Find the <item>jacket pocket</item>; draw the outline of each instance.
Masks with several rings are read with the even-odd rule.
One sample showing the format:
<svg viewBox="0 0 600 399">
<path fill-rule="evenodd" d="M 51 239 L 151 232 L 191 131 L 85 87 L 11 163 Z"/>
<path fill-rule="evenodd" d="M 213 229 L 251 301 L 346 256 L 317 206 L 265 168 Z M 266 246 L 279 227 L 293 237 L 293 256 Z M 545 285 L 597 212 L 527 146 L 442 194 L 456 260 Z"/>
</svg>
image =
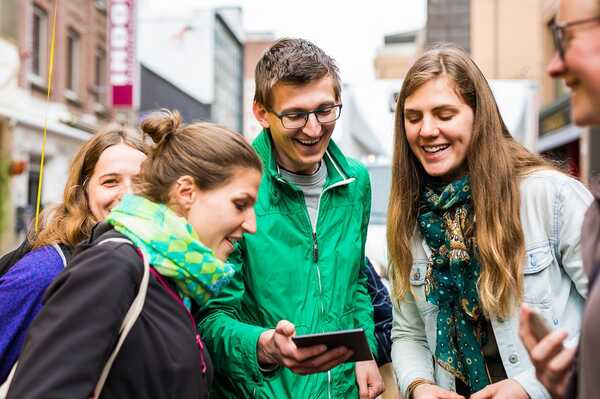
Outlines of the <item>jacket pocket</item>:
<svg viewBox="0 0 600 399">
<path fill-rule="evenodd" d="M 425 315 L 437 309 L 437 306 L 432 304 L 427 301 L 425 293 L 425 280 L 427 269 L 427 261 L 417 261 L 413 263 L 409 279 L 411 287 L 411 291 L 414 297 L 417 308 L 422 315 Z"/>
<path fill-rule="evenodd" d="M 524 277 L 524 293 L 523 298 L 524 302 L 533 305 L 538 308 L 542 307 L 551 308 L 552 300 L 552 294 L 551 267 L 555 262 L 553 255 L 549 246 L 542 247 L 531 249 L 527 251 L 527 258 L 523 269 Z"/>
</svg>

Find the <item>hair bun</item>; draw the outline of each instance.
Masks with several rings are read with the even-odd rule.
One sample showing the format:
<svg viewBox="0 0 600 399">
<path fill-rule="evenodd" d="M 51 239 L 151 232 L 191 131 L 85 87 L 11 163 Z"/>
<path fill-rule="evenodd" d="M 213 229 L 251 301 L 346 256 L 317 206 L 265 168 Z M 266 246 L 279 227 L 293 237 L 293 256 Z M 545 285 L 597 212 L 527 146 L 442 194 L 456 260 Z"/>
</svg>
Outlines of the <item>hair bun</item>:
<svg viewBox="0 0 600 399">
<path fill-rule="evenodd" d="M 141 128 L 144 133 L 150 136 L 154 143 L 159 144 L 178 129 L 183 121 L 180 114 L 177 110 L 171 111 L 166 109 L 162 109 L 146 117 L 141 123 Z"/>
</svg>

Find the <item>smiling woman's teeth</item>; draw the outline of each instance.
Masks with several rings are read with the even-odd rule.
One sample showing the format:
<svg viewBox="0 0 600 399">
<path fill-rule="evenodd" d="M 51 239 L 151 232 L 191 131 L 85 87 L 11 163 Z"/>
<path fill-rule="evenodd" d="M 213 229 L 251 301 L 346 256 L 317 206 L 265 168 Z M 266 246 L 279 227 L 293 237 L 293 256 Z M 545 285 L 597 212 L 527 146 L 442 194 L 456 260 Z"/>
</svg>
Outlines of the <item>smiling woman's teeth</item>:
<svg viewBox="0 0 600 399">
<path fill-rule="evenodd" d="M 429 146 L 424 146 L 422 147 L 424 151 L 430 153 L 435 153 L 444 150 L 449 147 L 449 144 L 443 144 L 445 145 Z"/>
</svg>

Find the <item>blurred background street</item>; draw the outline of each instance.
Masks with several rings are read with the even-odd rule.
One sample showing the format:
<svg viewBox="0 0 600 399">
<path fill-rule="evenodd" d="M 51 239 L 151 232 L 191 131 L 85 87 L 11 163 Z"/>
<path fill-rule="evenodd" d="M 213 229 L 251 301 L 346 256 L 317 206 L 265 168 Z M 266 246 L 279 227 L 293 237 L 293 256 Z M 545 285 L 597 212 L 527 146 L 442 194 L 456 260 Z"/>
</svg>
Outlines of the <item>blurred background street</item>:
<svg viewBox="0 0 600 399">
<path fill-rule="evenodd" d="M 511 133 L 528 148 L 563 162 L 566 169 L 586 183 L 600 170 L 600 134 L 590 135 L 591 128 L 576 127 L 569 118 L 570 95 L 563 83 L 548 77 L 544 69 L 554 50 L 548 24 L 556 10 L 556 0 L 419 0 L 348 2 L 249 0 L 0 0 L 0 250 L 7 251 L 22 239 L 35 212 L 44 122 L 48 128 L 41 199 L 44 207 L 61 199 L 70 159 L 80 145 L 102 126 L 110 122 L 135 123 L 148 113 L 159 108 L 178 108 L 186 121 L 207 120 L 220 123 L 252 139 L 261 130 L 251 111 L 254 67 L 262 52 L 281 36 L 303 37 L 314 42 L 337 60 L 343 82 L 343 111 L 333 136 L 347 154 L 364 161 L 371 170 L 374 198 L 367 252 L 380 273 L 386 275 L 385 223 L 393 140 L 394 106 L 403 78 L 410 65 L 431 43 L 454 42 L 468 51 L 490 81 L 501 112 Z M 53 76 L 50 102 L 46 101 L 54 12 L 56 16 Z"/>
</svg>

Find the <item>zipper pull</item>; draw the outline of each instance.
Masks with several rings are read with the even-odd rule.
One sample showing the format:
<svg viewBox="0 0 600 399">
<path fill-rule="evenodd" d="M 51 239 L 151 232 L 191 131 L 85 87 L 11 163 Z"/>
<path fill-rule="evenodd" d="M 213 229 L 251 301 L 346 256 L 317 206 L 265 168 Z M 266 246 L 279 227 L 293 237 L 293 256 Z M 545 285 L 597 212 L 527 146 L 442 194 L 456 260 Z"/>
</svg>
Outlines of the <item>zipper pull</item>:
<svg viewBox="0 0 600 399">
<path fill-rule="evenodd" d="M 316 232 L 313 232 L 313 261 L 316 262 L 318 261 L 318 245 L 316 236 Z"/>
</svg>

